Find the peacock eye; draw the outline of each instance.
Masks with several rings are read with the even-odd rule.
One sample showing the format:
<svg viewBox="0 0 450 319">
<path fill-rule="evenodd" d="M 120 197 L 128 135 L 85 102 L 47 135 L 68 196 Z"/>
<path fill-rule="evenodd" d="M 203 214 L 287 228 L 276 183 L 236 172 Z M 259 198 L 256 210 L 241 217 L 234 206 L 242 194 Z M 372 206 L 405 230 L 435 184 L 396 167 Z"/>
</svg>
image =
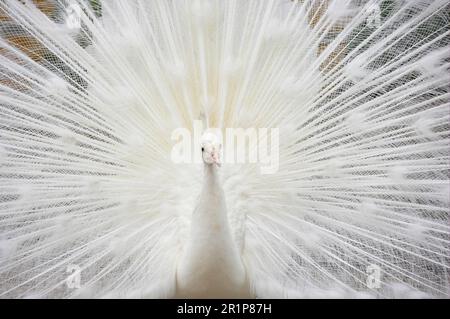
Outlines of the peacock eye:
<svg viewBox="0 0 450 319">
<path fill-rule="evenodd" d="M 201 151 L 204 152 L 204 147 L 203 148 L 202 146 Z"/>
</svg>

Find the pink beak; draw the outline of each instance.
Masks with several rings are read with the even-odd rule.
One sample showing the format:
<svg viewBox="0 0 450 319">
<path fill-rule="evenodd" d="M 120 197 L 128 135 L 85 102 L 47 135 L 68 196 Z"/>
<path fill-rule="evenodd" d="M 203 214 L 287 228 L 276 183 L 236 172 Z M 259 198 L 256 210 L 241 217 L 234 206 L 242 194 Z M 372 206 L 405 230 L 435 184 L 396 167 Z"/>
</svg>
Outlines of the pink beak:
<svg viewBox="0 0 450 319">
<path fill-rule="evenodd" d="M 219 160 L 218 153 L 214 152 L 213 151 L 212 156 L 213 162 L 219 167 L 221 167 L 220 158 Z"/>
</svg>

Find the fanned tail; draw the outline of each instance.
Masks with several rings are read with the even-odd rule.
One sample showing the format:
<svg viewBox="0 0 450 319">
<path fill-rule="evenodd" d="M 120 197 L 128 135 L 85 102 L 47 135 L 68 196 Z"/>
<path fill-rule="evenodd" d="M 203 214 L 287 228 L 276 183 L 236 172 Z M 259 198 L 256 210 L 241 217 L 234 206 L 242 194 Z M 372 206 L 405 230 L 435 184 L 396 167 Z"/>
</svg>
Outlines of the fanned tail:
<svg viewBox="0 0 450 319">
<path fill-rule="evenodd" d="M 278 167 L 273 174 L 261 174 L 261 164 L 224 165 L 222 175 L 230 218 L 256 295 L 262 297 L 446 297 L 449 290 L 449 94 L 449 6 L 447 1 L 365 1 L 343 5 L 341 1 L 207 1 L 101 1 L 101 10 L 93 10 L 83 1 L 76 2 L 80 20 L 79 29 L 67 24 L 66 1 L 50 1 L 66 20 L 46 15 L 30 1 L 0 1 L 0 268 L 0 297 L 169 297 L 173 294 L 176 264 L 202 178 L 198 164 L 175 164 L 171 159 L 172 131 L 180 126 L 193 132 L 193 122 L 203 113 L 212 128 L 278 128 L 280 133 Z M 80 289 L 75 289 L 78 283 L 72 272 L 81 274 Z"/>
</svg>

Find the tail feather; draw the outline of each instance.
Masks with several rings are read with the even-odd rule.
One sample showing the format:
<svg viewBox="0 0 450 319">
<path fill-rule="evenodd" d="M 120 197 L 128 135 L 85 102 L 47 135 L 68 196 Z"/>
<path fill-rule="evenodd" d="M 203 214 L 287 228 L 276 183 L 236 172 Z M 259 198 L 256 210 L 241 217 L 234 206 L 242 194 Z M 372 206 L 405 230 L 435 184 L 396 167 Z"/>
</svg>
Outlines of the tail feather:
<svg viewBox="0 0 450 319">
<path fill-rule="evenodd" d="M 449 290 L 450 244 L 448 220 L 449 190 L 449 54 L 450 30 L 448 1 L 365 1 L 347 6 L 332 0 L 300 1 L 124 1 L 102 1 L 100 13 L 83 1 L 76 2 L 80 16 L 79 28 L 69 28 L 66 20 L 47 16 L 30 1 L 0 1 L 0 49 L 0 297 L 170 297 L 174 290 L 177 259 L 185 241 L 191 213 L 200 188 L 201 171 L 197 164 L 175 164 L 171 159 L 172 131 L 182 126 L 193 132 L 193 122 L 203 113 L 210 127 L 280 128 L 279 167 L 275 174 L 261 174 L 258 164 L 223 165 L 222 176 L 231 223 L 253 288 L 258 297 L 446 297 Z M 52 1 L 56 9 L 66 15 L 67 1 Z M 78 272 L 81 276 L 80 289 L 76 289 Z"/>
</svg>

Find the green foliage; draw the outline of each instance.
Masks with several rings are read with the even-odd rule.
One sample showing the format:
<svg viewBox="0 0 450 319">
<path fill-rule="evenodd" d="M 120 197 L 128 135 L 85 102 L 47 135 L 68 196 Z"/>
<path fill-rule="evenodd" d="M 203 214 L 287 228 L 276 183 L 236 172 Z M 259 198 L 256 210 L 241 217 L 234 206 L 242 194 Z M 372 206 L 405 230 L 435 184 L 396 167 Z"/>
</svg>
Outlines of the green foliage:
<svg viewBox="0 0 450 319">
<path fill-rule="evenodd" d="M 102 10 L 101 1 L 99 0 L 89 0 L 91 7 L 98 18 L 99 17 L 102 15 L 101 8 Z"/>
</svg>

